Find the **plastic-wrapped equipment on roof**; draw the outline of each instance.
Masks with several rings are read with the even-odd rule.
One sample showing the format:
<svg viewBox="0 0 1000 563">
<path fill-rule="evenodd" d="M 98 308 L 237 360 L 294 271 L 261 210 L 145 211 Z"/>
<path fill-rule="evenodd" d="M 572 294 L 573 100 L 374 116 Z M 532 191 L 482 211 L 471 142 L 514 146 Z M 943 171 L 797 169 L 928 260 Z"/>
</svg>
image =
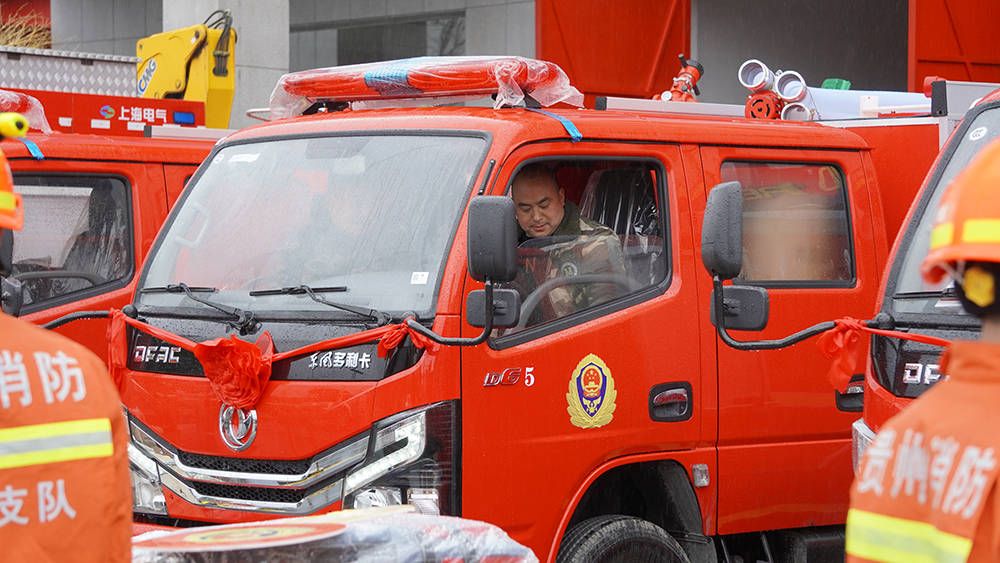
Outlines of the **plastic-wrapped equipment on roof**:
<svg viewBox="0 0 1000 563">
<path fill-rule="evenodd" d="M 521 105 L 527 95 L 544 107 L 562 102 L 582 107 L 583 95 L 569 81 L 567 76 L 558 65 L 550 62 L 515 56 L 467 56 L 463 57 L 425 57 L 315 69 L 286 74 L 280 78 L 270 98 L 271 118 L 285 118 L 300 114 L 314 103 L 320 101 L 360 102 L 386 100 L 441 98 L 473 98 L 496 94 L 494 108 Z"/>
<path fill-rule="evenodd" d="M 16 112 L 22 114 L 28 121 L 30 127 L 41 131 L 47 134 L 52 132 L 45 116 L 44 109 L 41 103 L 37 98 L 23 93 L 0 89 L 0 112 Z"/>
</svg>

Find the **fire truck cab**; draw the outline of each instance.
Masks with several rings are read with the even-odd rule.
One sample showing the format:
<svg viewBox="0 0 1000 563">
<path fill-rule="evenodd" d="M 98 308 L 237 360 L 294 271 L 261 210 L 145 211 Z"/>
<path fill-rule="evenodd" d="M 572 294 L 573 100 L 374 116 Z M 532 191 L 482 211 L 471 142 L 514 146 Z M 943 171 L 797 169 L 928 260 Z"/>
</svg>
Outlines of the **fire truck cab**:
<svg viewBox="0 0 1000 563">
<path fill-rule="evenodd" d="M 170 208 L 223 130 L 190 129 L 173 126 L 204 124 L 204 111 L 201 103 L 25 89 L 2 92 L 4 100 L 32 104 L 32 130 L 25 140 L 6 140 L 1 144 L 14 178 L 14 188 L 25 200 L 24 229 L 8 234 L 13 248 L 13 273 L 4 290 L 4 310 L 41 325 L 71 313 L 121 307 L 130 302 L 140 266 Z M 91 319 L 60 326 L 54 329 L 86 346 L 103 358 L 107 358 L 106 319 Z"/>
<path fill-rule="evenodd" d="M 851 414 L 834 408 L 826 375 L 828 361 L 809 348 L 742 353 L 723 345 L 709 319 L 712 285 L 697 249 L 708 193 L 717 184 L 738 180 L 744 188 L 744 269 L 736 283 L 769 288 L 771 305 L 765 338 L 841 314 L 866 315 L 874 306 L 889 244 L 871 144 L 852 131 L 810 123 L 754 120 L 678 102 L 652 101 L 618 110 L 613 100 L 598 101 L 600 109 L 536 108 L 498 100 L 497 107 L 361 107 L 406 105 L 397 98 L 448 94 L 418 80 L 449 70 L 417 61 L 286 75 L 272 98 L 272 114 L 296 107 L 286 118 L 244 129 L 218 144 L 191 180 L 153 246 L 126 314 L 132 321 L 121 344 L 122 397 L 130 425 L 135 513 L 141 522 L 175 525 L 239 521 L 408 502 L 425 511 L 491 521 L 546 560 L 588 561 L 615 538 L 631 540 L 661 560 L 804 559 L 841 550 L 850 481 Z M 261 343 L 266 333 L 287 357 L 273 362 L 258 402 L 245 410 L 223 403 L 195 353 L 172 342 L 231 338 Z M 524 169 L 542 170 L 558 184 L 567 215 L 598 234 L 531 237 L 518 230 L 510 186 Z M 376 339 L 323 348 L 309 345 L 395 324 L 420 325 L 383 358 Z M 482 93 L 467 74 L 453 73 L 459 94 Z M 496 92 L 496 60 L 469 72 L 489 74 Z M 529 77 L 516 83 L 526 93 L 536 86 Z"/>
</svg>

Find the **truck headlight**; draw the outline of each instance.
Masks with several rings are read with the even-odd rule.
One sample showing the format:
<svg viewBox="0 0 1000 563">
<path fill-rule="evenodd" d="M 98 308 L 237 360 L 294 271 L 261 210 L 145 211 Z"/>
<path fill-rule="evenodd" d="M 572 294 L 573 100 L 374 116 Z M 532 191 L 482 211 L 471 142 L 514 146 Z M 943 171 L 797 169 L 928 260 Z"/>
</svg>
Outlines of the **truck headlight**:
<svg viewBox="0 0 1000 563">
<path fill-rule="evenodd" d="M 129 466 L 133 497 L 133 511 L 150 514 L 167 515 L 166 504 L 160 481 L 158 469 L 156 463 L 142 453 L 130 442 L 128 446 Z"/>
<path fill-rule="evenodd" d="M 129 469 L 133 498 L 133 512 L 162 515 L 168 514 L 159 476 L 159 470 L 155 461 L 144 454 L 133 443 L 133 436 L 131 436 L 131 424 L 128 410 L 123 406 L 123 412 L 127 427 L 130 433 L 127 449 L 129 464 Z"/>
<path fill-rule="evenodd" d="M 407 503 L 412 504 L 422 513 L 437 514 L 457 514 L 457 482 L 454 469 L 457 465 L 457 450 L 454 439 L 457 434 L 457 405 L 453 402 L 444 402 L 399 414 L 379 422 L 374 429 L 366 460 L 346 475 L 344 492 L 345 497 L 343 508 L 359 508 Z"/>
<path fill-rule="evenodd" d="M 418 412 L 375 433 L 374 444 L 370 449 L 371 453 L 363 464 L 347 475 L 344 492 L 351 492 L 400 467 L 416 460 L 423 452 L 426 445 L 426 420 L 424 412 Z"/>
</svg>

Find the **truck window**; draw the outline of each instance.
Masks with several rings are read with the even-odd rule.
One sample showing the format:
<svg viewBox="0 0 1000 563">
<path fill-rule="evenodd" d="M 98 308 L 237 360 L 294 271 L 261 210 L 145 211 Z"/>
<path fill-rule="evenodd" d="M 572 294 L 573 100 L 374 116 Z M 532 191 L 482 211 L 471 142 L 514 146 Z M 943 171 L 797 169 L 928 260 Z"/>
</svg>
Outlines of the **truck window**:
<svg viewBox="0 0 1000 563">
<path fill-rule="evenodd" d="M 185 198 L 153 250 L 142 288 L 181 283 L 218 288 L 213 300 L 241 308 L 249 308 L 264 317 L 302 311 L 334 317 L 358 318 L 354 315 L 315 301 L 303 294 L 259 295 L 250 292 L 290 286 L 340 287 L 332 301 L 397 314 L 415 312 L 420 316 L 433 316 L 442 270 L 463 209 L 487 147 L 487 140 L 475 135 L 404 134 L 380 135 L 359 134 L 306 138 L 286 138 L 226 146 L 215 151 L 202 174 L 185 190 Z M 146 306 L 189 307 L 194 303 L 181 294 L 140 293 L 139 302 Z"/>
<path fill-rule="evenodd" d="M 740 181 L 744 196 L 743 228 L 744 236 L 743 269 L 737 279 L 750 282 L 806 282 L 810 285 L 825 282 L 839 286 L 854 279 L 854 266 L 844 181 L 841 172 L 833 165 L 768 162 L 726 162 L 722 164 L 720 174 L 722 181 Z"/>
<path fill-rule="evenodd" d="M 497 332 L 505 335 L 561 319 L 599 306 L 661 282 L 667 272 L 663 225 L 657 187 L 659 174 L 654 164 L 629 161 L 575 160 L 536 160 L 522 165 L 514 174 L 507 192 L 515 199 L 519 226 L 518 276 L 506 286 L 516 289 L 522 296 L 522 317 L 518 327 Z M 535 230 L 537 224 L 549 224 L 549 229 Z M 548 209 L 531 209 L 540 204 Z M 542 203 L 547 196 L 554 201 Z"/>
<path fill-rule="evenodd" d="M 947 278 L 937 285 L 928 284 L 920 275 L 920 266 L 929 249 L 930 239 L 935 213 L 946 188 L 960 171 L 965 168 L 981 148 L 1000 135 L 1000 108 L 991 108 L 979 113 L 969 125 L 948 159 L 943 171 L 935 184 L 927 188 L 930 194 L 926 204 L 922 204 L 922 215 L 914 219 L 918 221 L 914 232 L 908 234 L 902 241 L 898 255 L 902 257 L 902 266 L 894 285 L 893 304 L 896 312 L 944 315 L 965 315 L 956 297 L 942 293 L 951 286 L 951 281 Z"/>
<path fill-rule="evenodd" d="M 25 215 L 24 230 L 14 233 L 14 277 L 22 281 L 25 305 L 49 303 L 58 304 L 61 296 L 94 290 L 127 279 L 133 271 L 133 250 L 129 199 L 127 186 L 122 179 L 114 177 L 37 176 L 15 175 L 15 189 L 25 199 Z"/>
</svg>

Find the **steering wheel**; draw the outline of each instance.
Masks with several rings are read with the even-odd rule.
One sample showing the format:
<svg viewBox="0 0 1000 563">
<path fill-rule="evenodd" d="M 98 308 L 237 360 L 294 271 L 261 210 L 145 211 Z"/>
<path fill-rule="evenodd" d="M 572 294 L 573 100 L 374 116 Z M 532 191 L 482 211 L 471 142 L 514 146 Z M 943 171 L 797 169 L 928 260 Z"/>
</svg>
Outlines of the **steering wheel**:
<svg viewBox="0 0 1000 563">
<path fill-rule="evenodd" d="M 570 285 L 604 283 L 612 283 L 628 292 L 632 290 L 632 282 L 628 276 L 621 274 L 584 274 L 575 276 L 557 277 L 547 280 L 533 290 L 524 300 L 521 306 L 519 322 L 514 328 L 520 330 L 526 327 L 531 315 L 538 306 L 543 298 L 556 288 Z"/>
<path fill-rule="evenodd" d="M 99 285 L 108 281 L 101 276 L 90 272 L 66 270 L 62 269 L 44 270 L 17 273 L 12 276 L 20 281 L 24 281 L 40 279 L 67 278 L 78 279 L 82 279 L 94 286 Z"/>
</svg>

